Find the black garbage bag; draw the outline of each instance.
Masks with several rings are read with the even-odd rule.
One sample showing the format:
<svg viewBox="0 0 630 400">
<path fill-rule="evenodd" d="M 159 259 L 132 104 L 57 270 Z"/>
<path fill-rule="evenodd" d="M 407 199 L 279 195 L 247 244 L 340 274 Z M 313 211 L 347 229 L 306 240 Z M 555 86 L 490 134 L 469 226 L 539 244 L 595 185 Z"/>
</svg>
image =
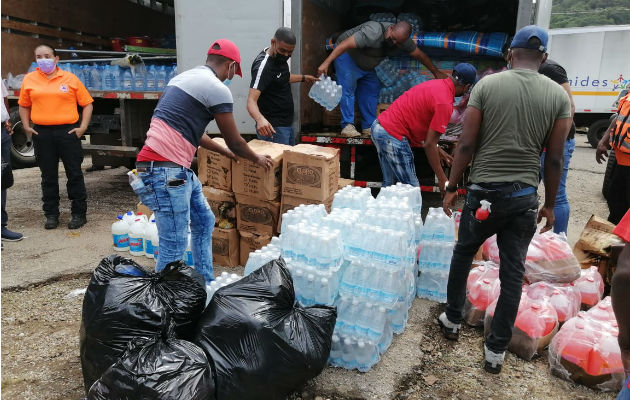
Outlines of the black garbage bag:
<svg viewBox="0 0 630 400">
<path fill-rule="evenodd" d="M 94 272 L 84 298 L 80 334 L 80 355 L 86 393 L 91 386 L 123 353 L 129 341 L 137 337 L 151 337 L 161 330 L 161 316 L 166 310 L 170 313 L 176 325 L 175 331 L 178 338 L 188 340 L 192 338 L 198 320 L 205 306 L 206 294 L 204 277 L 181 261 L 168 264 L 163 271 L 157 273 L 146 270 L 132 260 L 117 255 L 113 255 L 103 259 Z"/>
<path fill-rule="evenodd" d="M 130 341 L 122 357 L 105 371 L 101 378 L 92 385 L 87 396 L 87 400 L 128 400 L 132 399 L 153 400 L 214 400 L 215 387 L 210 364 L 203 350 L 191 342 L 175 338 L 175 323 L 165 322 L 161 333 L 155 335 L 151 338 L 135 338 Z"/>
<path fill-rule="evenodd" d="M 200 319 L 197 332 L 193 341 L 204 350 L 213 364 L 215 372 L 216 396 L 218 400 L 281 399 L 319 374 L 327 364 L 336 318 L 335 307 L 318 306 L 304 308 L 296 304 L 292 279 L 282 258 L 272 261 L 240 280 L 217 291 Z"/>
</svg>

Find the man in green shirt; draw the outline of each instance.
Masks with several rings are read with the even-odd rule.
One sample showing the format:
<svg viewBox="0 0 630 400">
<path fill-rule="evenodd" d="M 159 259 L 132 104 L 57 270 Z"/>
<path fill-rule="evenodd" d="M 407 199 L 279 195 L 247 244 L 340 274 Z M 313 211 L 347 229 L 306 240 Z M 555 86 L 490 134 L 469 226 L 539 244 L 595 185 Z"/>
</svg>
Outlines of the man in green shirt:
<svg viewBox="0 0 630 400">
<path fill-rule="evenodd" d="M 456 186 L 472 159 L 472 166 L 466 201 L 461 217 L 458 241 L 453 252 L 448 283 L 446 312 L 440 315 L 439 320 L 444 335 L 449 339 L 457 340 L 460 329 L 466 294 L 466 282 L 474 255 L 487 238 L 496 234 L 500 255 L 500 271 L 501 291 L 489 334 L 486 338 L 484 348 L 485 359 L 484 370 L 493 373 L 500 372 L 520 302 L 526 254 L 538 222 L 545 218 L 546 222 L 540 233 L 552 229 L 554 221 L 554 204 L 562 172 L 564 144 L 571 124 L 571 105 L 567 94 L 562 87 L 537 71 L 546 58 L 548 35 L 542 28 L 532 25 L 520 29 L 514 37 L 508 56 L 509 70 L 483 78 L 473 89 L 465 116 L 463 130 L 455 155 L 444 202 L 444 210 L 448 215 L 456 197 Z M 546 148 L 545 177 L 545 203 L 538 213 L 537 191 L 541 152 Z M 482 199 L 491 202 L 490 214 L 477 213 Z"/>
<path fill-rule="evenodd" d="M 435 67 L 428 56 L 418 48 L 410 36 L 411 28 L 408 22 L 402 21 L 395 24 L 382 22 L 369 21 L 343 32 L 337 39 L 335 48 L 318 68 L 318 75 L 327 74 L 330 64 L 334 61 L 337 81 L 342 87 L 342 95 L 340 103 L 342 136 L 353 137 L 361 135 L 354 126 L 354 104 L 356 95 L 361 116 L 362 134 L 370 136 L 370 128 L 376 117 L 376 110 L 379 92 L 381 86 L 374 69 L 385 57 L 406 53 L 411 57 L 417 59 L 431 71 L 437 79 L 447 78 L 446 74 Z"/>
</svg>

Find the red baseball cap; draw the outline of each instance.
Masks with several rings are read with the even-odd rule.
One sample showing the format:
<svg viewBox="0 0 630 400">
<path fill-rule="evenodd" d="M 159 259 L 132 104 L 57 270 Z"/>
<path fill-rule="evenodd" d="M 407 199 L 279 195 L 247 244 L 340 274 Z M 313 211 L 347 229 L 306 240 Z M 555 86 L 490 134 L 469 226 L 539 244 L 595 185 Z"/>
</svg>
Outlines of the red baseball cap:
<svg viewBox="0 0 630 400">
<path fill-rule="evenodd" d="M 241 59 L 239 50 L 235 43 L 227 39 L 219 39 L 212 44 L 208 50 L 207 55 L 214 54 L 223 56 L 236 62 L 236 74 L 242 77 L 242 74 L 240 64 Z"/>
</svg>

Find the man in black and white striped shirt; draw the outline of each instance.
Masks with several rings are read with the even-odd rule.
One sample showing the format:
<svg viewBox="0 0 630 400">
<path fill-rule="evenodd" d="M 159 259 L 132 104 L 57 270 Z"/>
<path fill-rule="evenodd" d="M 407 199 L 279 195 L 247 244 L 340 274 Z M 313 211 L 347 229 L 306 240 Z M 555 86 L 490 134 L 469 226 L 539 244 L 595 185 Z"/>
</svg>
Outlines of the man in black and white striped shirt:
<svg viewBox="0 0 630 400">
<path fill-rule="evenodd" d="M 295 48 L 296 38 L 293 32 L 289 28 L 281 27 L 275 33 L 271 41 L 271 46 L 260 52 L 253 62 L 251 71 L 252 77 L 247 103 L 247 110 L 256 123 L 256 130 L 259 139 L 278 143 L 295 145 L 295 138 L 292 126 L 294 111 L 294 106 L 291 92 L 290 83 L 305 82 L 315 82 L 317 78 L 310 75 L 301 75 L 291 74 L 289 69 L 288 60 Z"/>
</svg>

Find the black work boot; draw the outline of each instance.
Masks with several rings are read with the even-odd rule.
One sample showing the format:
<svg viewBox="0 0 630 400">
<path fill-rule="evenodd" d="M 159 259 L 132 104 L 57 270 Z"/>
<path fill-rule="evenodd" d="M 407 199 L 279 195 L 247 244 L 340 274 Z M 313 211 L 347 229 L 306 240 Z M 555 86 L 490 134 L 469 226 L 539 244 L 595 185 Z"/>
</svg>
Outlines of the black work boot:
<svg viewBox="0 0 630 400">
<path fill-rule="evenodd" d="M 68 229 L 77 229 L 81 227 L 87 223 L 86 216 L 84 215 L 79 215 L 73 214 L 69 223 L 68 224 Z"/>
<path fill-rule="evenodd" d="M 59 216 L 57 215 L 48 215 L 47 217 L 46 215 L 46 219 L 45 226 L 44 224 L 45 229 L 54 229 L 58 227 L 59 223 Z"/>
</svg>

